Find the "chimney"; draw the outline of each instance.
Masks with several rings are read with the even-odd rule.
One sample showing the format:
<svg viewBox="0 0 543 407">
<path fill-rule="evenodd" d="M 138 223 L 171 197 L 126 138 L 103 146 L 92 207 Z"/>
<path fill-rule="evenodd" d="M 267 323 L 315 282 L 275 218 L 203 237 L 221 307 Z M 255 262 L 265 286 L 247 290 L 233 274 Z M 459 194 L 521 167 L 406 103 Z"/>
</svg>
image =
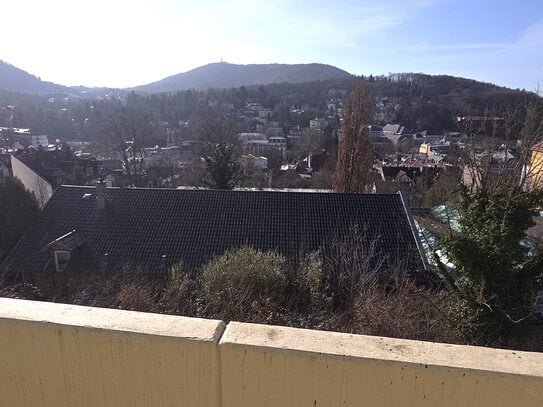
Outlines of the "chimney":
<svg viewBox="0 0 543 407">
<path fill-rule="evenodd" d="M 105 181 L 102 179 L 96 183 L 97 208 L 100 210 L 105 210 L 106 206 L 107 198 L 107 192 L 106 185 Z"/>
</svg>

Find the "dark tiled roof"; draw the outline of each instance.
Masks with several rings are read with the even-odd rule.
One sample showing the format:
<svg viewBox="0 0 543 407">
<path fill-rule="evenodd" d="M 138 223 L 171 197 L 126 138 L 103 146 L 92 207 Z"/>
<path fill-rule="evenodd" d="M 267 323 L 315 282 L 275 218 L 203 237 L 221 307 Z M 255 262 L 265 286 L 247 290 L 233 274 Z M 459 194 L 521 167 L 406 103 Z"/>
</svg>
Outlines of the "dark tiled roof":
<svg viewBox="0 0 543 407">
<path fill-rule="evenodd" d="M 421 172 L 419 168 L 415 167 L 395 166 L 382 166 L 382 176 L 384 177 L 383 181 L 393 181 L 398 179 L 402 172 L 406 175 L 412 180 L 419 176 Z"/>
<path fill-rule="evenodd" d="M 77 158 L 72 156 L 71 152 L 60 150 L 52 151 L 37 151 L 25 152 L 13 155 L 34 172 L 44 179 L 53 187 L 57 187 L 59 183 L 57 173 L 59 171 L 70 172 L 77 168 L 85 169 L 88 168 L 93 168 L 93 173 L 97 172 L 100 166 L 100 162 L 93 157 L 85 159 Z"/>
<path fill-rule="evenodd" d="M 14 155 L 14 157 L 20 161 L 26 166 L 46 181 L 53 187 L 56 187 L 58 184 L 55 174 L 55 170 L 44 166 L 43 162 L 40 158 L 41 156 L 37 153 L 32 154 L 24 155 Z"/>
<path fill-rule="evenodd" d="M 227 249 L 247 245 L 263 250 L 277 250 L 285 256 L 293 258 L 321 247 L 326 243 L 357 226 L 368 239 L 378 238 L 377 250 L 395 260 L 415 258 L 416 267 L 421 269 L 422 263 L 404 205 L 399 194 L 352 194 L 289 192 L 145 189 L 107 189 L 108 202 L 105 210 L 98 210 L 94 187 L 63 186 L 58 188 L 42 212 L 41 220 L 30 229 L 3 265 L 3 269 L 39 272 L 51 266 L 48 251 L 43 249 L 48 243 L 74 230 L 86 243 L 75 252 L 85 259 L 83 269 L 108 271 L 132 265 L 147 271 L 160 271 L 180 260 L 189 267 L 198 267 L 214 256 L 220 255 Z M 77 263 L 74 255 L 68 267 Z"/>
<path fill-rule="evenodd" d="M 324 152 L 320 154 L 314 154 L 311 158 L 311 166 L 315 172 L 317 172 L 328 167 L 332 167 L 333 165 L 332 155 L 327 152 Z"/>
</svg>

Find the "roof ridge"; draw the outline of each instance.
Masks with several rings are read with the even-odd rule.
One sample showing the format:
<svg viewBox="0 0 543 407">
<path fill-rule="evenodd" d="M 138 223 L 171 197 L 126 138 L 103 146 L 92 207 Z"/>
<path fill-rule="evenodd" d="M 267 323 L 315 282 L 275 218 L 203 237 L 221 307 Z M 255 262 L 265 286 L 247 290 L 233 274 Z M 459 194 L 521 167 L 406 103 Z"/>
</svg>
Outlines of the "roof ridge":
<svg viewBox="0 0 543 407">
<path fill-rule="evenodd" d="M 315 190 L 309 189 L 305 191 L 301 189 L 294 190 L 274 189 L 245 189 L 241 190 L 237 189 L 230 190 L 224 189 L 210 189 L 194 187 L 196 188 L 184 188 L 180 189 L 174 188 L 161 188 L 139 187 L 107 187 L 107 190 L 120 190 L 133 191 L 137 190 L 162 191 L 176 191 L 180 192 L 189 191 L 214 192 L 235 193 L 279 193 L 302 194 L 342 195 L 349 196 L 396 196 L 398 193 L 350 193 L 338 192 L 327 190 Z M 62 184 L 57 188 L 70 189 L 88 189 L 95 190 L 95 185 L 70 185 Z"/>
</svg>

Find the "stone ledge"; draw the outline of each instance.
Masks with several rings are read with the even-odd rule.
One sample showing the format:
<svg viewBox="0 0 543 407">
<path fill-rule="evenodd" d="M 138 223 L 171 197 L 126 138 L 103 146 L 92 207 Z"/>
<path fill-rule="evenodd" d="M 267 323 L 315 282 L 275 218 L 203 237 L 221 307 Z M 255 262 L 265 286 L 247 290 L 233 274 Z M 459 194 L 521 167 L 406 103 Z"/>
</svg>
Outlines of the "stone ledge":
<svg viewBox="0 0 543 407">
<path fill-rule="evenodd" d="M 0 298 L 0 319 L 5 319 L 80 327 L 160 336 L 182 338 L 189 340 L 197 340 L 211 342 L 217 344 L 225 328 L 224 322 L 217 320 L 212 320 L 130 311 L 82 306 L 24 300 Z"/>
<path fill-rule="evenodd" d="M 374 361 L 404 363 L 449 368 L 454 368 L 538 377 L 543 378 L 543 353 L 526 352 L 479 347 L 370 336 L 359 335 L 275 326 L 230 322 L 227 327 L 220 341 L 220 346 L 230 345 L 235 346 L 248 346 L 270 351 L 289 351 L 354 359 L 365 359 Z"/>
</svg>

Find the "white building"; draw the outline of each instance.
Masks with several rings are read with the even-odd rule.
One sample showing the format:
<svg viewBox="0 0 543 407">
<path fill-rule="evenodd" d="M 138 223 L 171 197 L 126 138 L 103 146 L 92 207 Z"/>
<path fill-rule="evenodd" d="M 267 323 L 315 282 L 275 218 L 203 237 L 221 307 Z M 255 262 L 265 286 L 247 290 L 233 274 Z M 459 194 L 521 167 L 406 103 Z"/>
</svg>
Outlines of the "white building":
<svg viewBox="0 0 543 407">
<path fill-rule="evenodd" d="M 266 156 L 269 151 L 274 150 L 280 152 L 283 160 L 286 160 L 287 146 L 286 139 L 283 137 L 274 136 L 269 138 L 266 140 L 252 140 L 245 143 L 244 148 L 246 154 L 250 154 L 256 156 Z"/>
<path fill-rule="evenodd" d="M 317 118 L 310 120 L 310 128 L 314 130 L 320 131 L 324 131 L 328 125 L 328 121 L 325 119 L 320 118 Z"/>
<path fill-rule="evenodd" d="M 26 162 L 21 158 L 11 154 L 11 163 L 13 176 L 19 178 L 25 187 L 35 195 L 41 207 L 42 207 L 46 204 L 53 194 L 55 185 L 35 168 L 34 169 L 30 162 Z"/>
<path fill-rule="evenodd" d="M 250 141 L 261 140 L 267 140 L 266 136 L 262 133 L 258 132 L 246 132 L 242 133 L 239 133 L 238 136 L 240 141 L 245 144 L 246 143 Z"/>
<path fill-rule="evenodd" d="M 42 147 L 46 149 L 49 145 L 48 136 L 44 134 L 35 134 L 29 129 L 0 127 L 0 132 L 7 132 L 11 133 L 11 137 L 14 145 L 18 142 L 17 147 L 22 146 L 25 148 L 31 147 L 35 148 Z"/>
</svg>

